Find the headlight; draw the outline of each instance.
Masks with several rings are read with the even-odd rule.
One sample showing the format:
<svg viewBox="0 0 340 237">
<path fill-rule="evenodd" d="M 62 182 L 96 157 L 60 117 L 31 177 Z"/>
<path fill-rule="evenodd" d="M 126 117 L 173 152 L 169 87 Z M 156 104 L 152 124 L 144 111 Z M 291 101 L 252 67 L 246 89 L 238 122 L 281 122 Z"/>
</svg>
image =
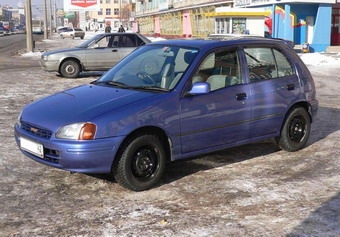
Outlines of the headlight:
<svg viewBox="0 0 340 237">
<path fill-rule="evenodd" d="M 22 111 L 21 111 L 17 119 L 17 123 L 20 128 L 21 126 L 21 119 Z"/>
<path fill-rule="evenodd" d="M 96 125 L 92 123 L 76 123 L 74 124 L 66 125 L 59 129 L 59 130 L 56 134 L 57 139 L 58 138 L 64 139 L 79 140 L 90 140 L 94 139 L 95 134 L 96 130 Z"/>
</svg>

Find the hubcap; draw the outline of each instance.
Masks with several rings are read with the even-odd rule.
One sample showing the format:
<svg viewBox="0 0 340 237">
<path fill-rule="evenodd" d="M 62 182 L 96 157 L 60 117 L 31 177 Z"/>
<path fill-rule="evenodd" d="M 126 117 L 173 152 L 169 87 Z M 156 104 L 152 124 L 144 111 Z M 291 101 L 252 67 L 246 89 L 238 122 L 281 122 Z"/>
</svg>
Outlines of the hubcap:
<svg viewBox="0 0 340 237">
<path fill-rule="evenodd" d="M 75 72 L 75 68 L 71 65 L 68 65 L 65 69 L 65 71 L 69 74 L 73 74 Z"/>
<path fill-rule="evenodd" d="M 291 141 L 296 142 L 301 142 L 303 139 L 305 135 L 306 131 L 306 123 L 305 119 L 301 116 L 297 116 L 293 118 L 290 124 L 289 131 L 289 133 Z"/>
<path fill-rule="evenodd" d="M 157 168 L 157 155 L 154 151 L 147 147 L 144 147 L 137 151 L 133 157 L 132 170 L 134 176 L 139 179 L 145 179 L 152 178 Z"/>
</svg>

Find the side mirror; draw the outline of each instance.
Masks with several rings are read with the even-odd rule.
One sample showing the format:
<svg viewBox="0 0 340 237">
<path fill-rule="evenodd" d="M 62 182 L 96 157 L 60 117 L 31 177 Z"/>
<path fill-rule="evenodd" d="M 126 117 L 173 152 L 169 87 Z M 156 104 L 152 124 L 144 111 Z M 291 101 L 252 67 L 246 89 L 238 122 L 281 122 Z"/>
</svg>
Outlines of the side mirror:
<svg viewBox="0 0 340 237">
<path fill-rule="evenodd" d="M 193 84 L 191 89 L 188 94 L 193 95 L 206 94 L 210 92 L 211 91 L 210 84 L 206 82 L 197 82 Z"/>
</svg>

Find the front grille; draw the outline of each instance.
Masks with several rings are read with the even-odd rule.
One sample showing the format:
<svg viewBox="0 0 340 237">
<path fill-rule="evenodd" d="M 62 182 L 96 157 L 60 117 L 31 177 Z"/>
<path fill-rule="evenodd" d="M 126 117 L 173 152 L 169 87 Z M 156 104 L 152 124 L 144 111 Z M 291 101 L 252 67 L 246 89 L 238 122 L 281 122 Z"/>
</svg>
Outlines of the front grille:
<svg viewBox="0 0 340 237">
<path fill-rule="evenodd" d="M 50 139 L 52 134 L 52 132 L 48 130 L 36 127 L 24 122 L 21 122 L 21 124 L 20 128 L 30 133 L 38 136 L 43 138 Z"/>
</svg>

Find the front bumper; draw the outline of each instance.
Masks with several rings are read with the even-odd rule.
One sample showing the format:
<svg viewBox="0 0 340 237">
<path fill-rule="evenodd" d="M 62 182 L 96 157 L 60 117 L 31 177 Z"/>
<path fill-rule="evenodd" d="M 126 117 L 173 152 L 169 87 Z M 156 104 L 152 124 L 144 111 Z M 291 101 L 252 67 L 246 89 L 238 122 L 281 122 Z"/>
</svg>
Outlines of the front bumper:
<svg viewBox="0 0 340 237">
<path fill-rule="evenodd" d="M 86 173 L 109 173 L 111 170 L 114 158 L 119 146 L 123 139 L 123 137 L 117 137 L 93 140 L 89 141 L 79 141 L 42 138 L 23 130 L 16 124 L 14 127 L 14 131 L 15 139 L 19 148 L 24 155 L 40 163 L 57 168 L 73 172 Z M 21 136 L 35 143 L 42 145 L 44 150 L 44 156 L 40 157 L 21 148 L 20 141 Z"/>
<path fill-rule="evenodd" d="M 59 70 L 59 61 L 55 60 L 56 61 L 49 61 L 41 59 L 40 59 L 39 63 L 40 63 L 41 68 L 45 70 L 46 71 L 52 71 L 50 72 L 54 71 L 58 72 Z"/>
</svg>

